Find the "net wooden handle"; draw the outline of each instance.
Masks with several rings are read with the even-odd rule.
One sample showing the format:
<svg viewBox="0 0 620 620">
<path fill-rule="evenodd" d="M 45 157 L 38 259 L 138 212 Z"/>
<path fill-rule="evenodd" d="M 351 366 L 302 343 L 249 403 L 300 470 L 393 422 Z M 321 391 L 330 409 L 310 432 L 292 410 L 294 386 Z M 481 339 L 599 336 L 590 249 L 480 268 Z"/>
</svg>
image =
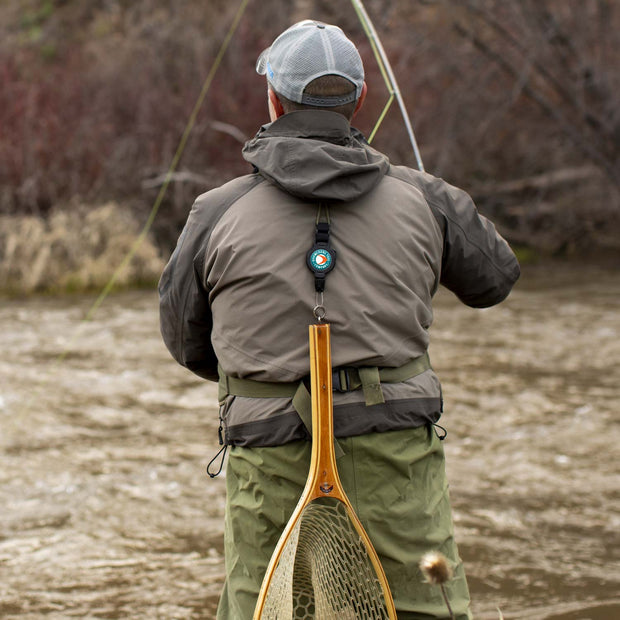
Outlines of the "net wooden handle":
<svg viewBox="0 0 620 620">
<path fill-rule="evenodd" d="M 332 374 L 330 328 L 329 324 L 309 325 L 311 390 L 312 400 L 312 428 L 313 442 L 309 478 L 313 482 L 310 490 L 309 501 L 318 497 L 334 497 L 342 500 L 346 497 L 338 476 L 334 447 L 333 417 Z"/>
</svg>

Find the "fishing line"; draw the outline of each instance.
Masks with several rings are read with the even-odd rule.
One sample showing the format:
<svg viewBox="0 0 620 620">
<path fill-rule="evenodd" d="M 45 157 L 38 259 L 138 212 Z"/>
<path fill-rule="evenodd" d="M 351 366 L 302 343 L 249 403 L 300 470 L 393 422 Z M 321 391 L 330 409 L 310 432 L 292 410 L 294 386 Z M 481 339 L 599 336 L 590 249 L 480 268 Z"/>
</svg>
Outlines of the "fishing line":
<svg viewBox="0 0 620 620">
<path fill-rule="evenodd" d="M 250 0 L 242 0 L 232 23 L 215 59 L 210 71 L 203 84 L 201 91 L 189 118 L 176 151 L 143 229 L 138 236 L 127 254 L 85 316 L 84 321 L 89 321 L 101 305 L 112 289 L 122 271 L 130 262 L 145 239 L 151 228 L 165 195 L 173 174 L 177 167 L 190 134 L 194 127 L 198 113 L 211 86 L 214 77 L 222 61 L 224 55 Z"/>
<path fill-rule="evenodd" d="M 391 84 L 372 32 L 368 24 L 369 19 L 367 13 L 363 12 L 363 5 L 352 0 L 352 4 L 369 42 L 385 84 L 390 95 L 368 138 L 368 143 L 371 143 L 375 136 L 386 115 L 394 100 L 394 93 L 392 90 Z"/>
<path fill-rule="evenodd" d="M 131 261 L 149 233 L 175 171 L 183 153 L 190 134 L 195 125 L 198 114 L 211 87 L 213 80 L 248 4 L 250 0 L 242 0 L 231 25 L 220 47 L 213 64 L 203 84 L 196 102 L 187 122 L 180 141 L 145 224 L 129 250 L 81 321 L 81 325 L 90 321 L 109 294 L 123 271 Z M 61 353 L 57 356 L 38 390 L 33 393 L 30 398 L 23 406 L 22 411 L 26 409 L 38 396 L 42 388 L 52 377 L 57 368 L 66 358 L 80 334 L 78 326 Z M 12 419 L 16 420 L 18 415 Z"/>
<path fill-rule="evenodd" d="M 178 146 L 150 212 L 145 225 L 130 249 L 84 317 L 83 321 L 89 321 L 94 315 L 108 295 L 122 272 L 134 257 L 137 251 L 148 235 L 170 183 L 172 176 L 176 169 L 183 153 L 190 134 L 194 127 L 200 109 L 210 89 L 214 77 L 221 63 L 225 53 L 250 0 L 242 0 L 233 21 L 221 46 L 209 73 L 204 82 L 200 93 L 188 120 Z M 57 360 L 61 361 L 68 353 L 68 347 Z"/>
<path fill-rule="evenodd" d="M 369 138 L 369 142 L 373 139 L 379 127 L 383 121 L 394 99 L 398 102 L 401 113 L 413 150 L 419 170 L 423 172 L 424 167 L 418 145 L 413 130 L 408 113 L 394 74 L 384 49 L 378 35 L 370 18 L 364 7 L 362 0 L 351 0 L 354 9 L 368 38 L 375 57 L 384 80 L 390 94 L 390 97 L 383 110 Z"/>
</svg>

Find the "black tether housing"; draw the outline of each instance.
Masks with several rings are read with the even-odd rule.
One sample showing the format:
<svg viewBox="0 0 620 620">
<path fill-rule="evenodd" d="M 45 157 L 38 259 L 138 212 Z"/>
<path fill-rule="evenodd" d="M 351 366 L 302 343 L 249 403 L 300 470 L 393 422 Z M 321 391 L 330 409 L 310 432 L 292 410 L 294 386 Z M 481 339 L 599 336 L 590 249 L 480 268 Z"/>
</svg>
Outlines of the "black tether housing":
<svg viewBox="0 0 620 620">
<path fill-rule="evenodd" d="M 314 275 L 316 292 L 322 293 L 325 289 L 326 274 L 330 272 L 334 267 L 336 262 L 336 251 L 330 246 L 329 237 L 329 223 L 325 222 L 318 222 L 316 225 L 315 242 L 311 249 L 307 252 L 306 261 L 308 267 Z"/>
</svg>

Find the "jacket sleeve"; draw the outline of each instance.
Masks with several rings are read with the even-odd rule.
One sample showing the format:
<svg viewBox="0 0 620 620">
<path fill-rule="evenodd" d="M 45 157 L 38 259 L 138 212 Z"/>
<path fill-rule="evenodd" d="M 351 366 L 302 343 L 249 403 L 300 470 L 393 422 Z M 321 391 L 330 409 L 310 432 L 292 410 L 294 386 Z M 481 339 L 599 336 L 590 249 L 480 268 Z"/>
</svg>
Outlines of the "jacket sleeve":
<svg viewBox="0 0 620 620">
<path fill-rule="evenodd" d="M 160 327 L 163 340 L 174 359 L 179 363 L 203 378 L 218 381 L 217 359 L 211 343 L 212 318 L 208 295 L 196 266 L 202 251 L 208 241 L 210 231 L 209 220 L 204 217 L 199 198 L 194 205 L 174 251 L 162 274 L 159 284 L 160 312 Z"/>
<path fill-rule="evenodd" d="M 425 175 L 427 179 L 424 190 L 427 201 L 443 233 L 443 252 L 440 282 L 457 295 L 462 302 L 471 307 L 483 308 L 498 304 L 506 298 L 520 275 L 520 268 L 516 257 L 508 244 L 496 230 L 493 224 L 478 212 L 471 198 L 467 193 L 436 178 Z"/>
</svg>

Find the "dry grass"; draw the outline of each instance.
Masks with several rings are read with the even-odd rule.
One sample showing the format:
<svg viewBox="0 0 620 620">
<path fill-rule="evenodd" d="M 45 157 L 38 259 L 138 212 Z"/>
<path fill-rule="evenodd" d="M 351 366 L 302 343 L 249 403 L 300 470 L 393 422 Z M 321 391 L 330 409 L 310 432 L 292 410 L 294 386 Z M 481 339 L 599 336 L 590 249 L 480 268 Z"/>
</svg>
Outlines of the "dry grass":
<svg viewBox="0 0 620 620">
<path fill-rule="evenodd" d="M 109 203 L 102 206 L 91 208 L 73 206 L 54 210 L 49 218 L 44 219 L 36 216 L 0 216 L 0 291 L 23 294 L 38 292 L 75 291 L 101 287 L 105 285 L 135 242 L 140 231 L 140 226 L 131 213 L 114 203 Z M 119 286 L 129 286 L 155 282 L 163 267 L 163 261 L 153 243 L 148 240 L 141 244 L 129 265 L 119 276 L 117 282 Z"/>
</svg>

